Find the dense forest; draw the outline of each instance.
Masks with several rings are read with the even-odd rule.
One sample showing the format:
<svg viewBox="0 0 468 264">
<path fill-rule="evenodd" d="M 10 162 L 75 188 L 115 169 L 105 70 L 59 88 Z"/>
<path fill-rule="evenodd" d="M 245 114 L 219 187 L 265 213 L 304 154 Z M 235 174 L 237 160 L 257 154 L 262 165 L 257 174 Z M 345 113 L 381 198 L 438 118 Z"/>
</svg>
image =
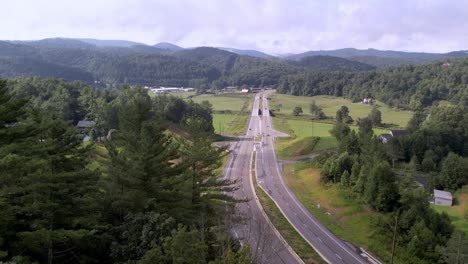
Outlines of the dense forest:
<svg viewBox="0 0 468 264">
<path fill-rule="evenodd" d="M 387 245 L 386 256 L 382 256 L 388 261 L 394 257 L 394 251 L 398 252 L 398 261 L 402 263 L 459 263 L 460 258 L 466 254 L 466 239 L 461 231 L 455 230 L 447 214 L 435 212 L 429 205 L 430 198 L 428 192 L 414 183 L 415 177 L 424 177 L 427 181 L 426 190 L 438 189 L 454 192 L 468 183 L 468 127 L 468 112 L 465 108 L 457 106 L 434 106 L 428 109 L 417 112 L 408 125 L 409 135 L 394 137 L 387 144 L 382 144 L 372 130 L 374 123 L 372 114 L 367 117 L 357 119 L 358 131 L 352 130 L 346 123 L 347 109 L 343 106 L 337 113 L 336 122 L 331 132 L 340 143 L 336 153 L 322 153 L 314 162 L 321 170 L 321 182 L 340 185 L 350 197 L 370 206 L 377 213 L 373 219 L 373 228 L 377 231 L 370 235 Z"/>
<path fill-rule="evenodd" d="M 215 148 L 212 144 L 213 133 L 211 107 L 207 101 L 199 104 L 169 96 L 162 96 L 153 101 L 143 88 L 124 86 L 118 94 L 108 90 L 100 90 L 78 82 L 71 83 L 55 79 L 30 78 L 0 82 L 0 262 L 5 263 L 251 263 L 249 247 L 241 248 L 229 233 L 232 213 L 226 214 L 237 201 L 223 194 L 236 186 L 235 182 L 219 179 L 217 171 L 226 152 L 223 148 Z M 80 119 L 94 120 L 96 125 L 87 132 L 94 140 L 83 142 L 83 136 L 74 125 Z M 171 126 L 185 133 L 174 133 Z"/>
<path fill-rule="evenodd" d="M 362 71 L 374 69 L 374 67 L 363 63 L 330 56 L 321 56 L 305 58 L 298 62 L 266 56 L 256 57 L 242 55 L 217 48 L 203 47 L 191 49 L 164 49 L 159 46 L 132 45 L 128 46 L 99 46 L 73 39 L 47 39 L 39 41 L 11 42 L 0 41 L 0 77 L 9 78 L 21 76 L 58 77 L 71 81 L 78 80 L 89 84 L 96 81 L 103 86 L 110 87 L 123 84 L 158 86 L 172 86 L 221 88 L 232 85 L 269 86 L 276 86 L 282 76 L 313 71 Z M 247 51 L 241 54 L 252 54 Z"/>
<path fill-rule="evenodd" d="M 90 84 L 95 82 L 106 88 L 123 84 L 151 86 L 179 86 L 200 88 L 205 87 L 218 89 L 233 85 L 268 86 L 277 86 L 281 78 L 287 75 L 299 74 L 303 75 L 336 71 L 345 72 L 368 71 L 380 67 L 413 63 L 419 63 L 450 58 L 467 57 L 465 52 L 455 52 L 444 54 L 414 53 L 390 51 L 344 49 L 340 50 L 308 52 L 285 58 L 278 58 L 255 51 L 205 47 L 185 49 L 167 43 L 151 46 L 130 42 L 87 40 L 55 38 L 36 41 L 0 41 L 0 77 L 11 78 L 22 76 L 56 77 L 71 81 L 77 80 Z"/>
<path fill-rule="evenodd" d="M 444 100 L 464 106 L 468 106 L 468 59 L 452 60 L 448 63 L 434 63 L 414 66 L 410 65 L 374 71 L 360 72 L 317 72 L 286 76 L 281 79 L 277 91 L 281 93 L 310 96 L 319 95 L 328 95 L 348 97 L 356 103 L 364 98 L 372 97 L 382 101 L 393 107 L 416 110 L 420 108 L 429 106 L 434 102 Z"/>
</svg>

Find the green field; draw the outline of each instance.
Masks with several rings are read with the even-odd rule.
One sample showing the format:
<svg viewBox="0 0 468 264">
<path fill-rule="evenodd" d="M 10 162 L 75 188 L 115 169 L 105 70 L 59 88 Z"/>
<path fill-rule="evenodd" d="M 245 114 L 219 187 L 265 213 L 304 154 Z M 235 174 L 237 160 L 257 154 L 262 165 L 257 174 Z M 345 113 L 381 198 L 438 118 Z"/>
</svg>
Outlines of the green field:
<svg viewBox="0 0 468 264">
<path fill-rule="evenodd" d="M 186 93 L 179 93 L 169 94 L 187 100 L 192 100 L 197 103 L 201 103 L 203 101 L 208 101 L 212 104 L 213 112 L 213 126 L 217 134 L 239 135 L 244 134 L 250 113 L 252 103 L 252 95 L 248 93 L 248 95 L 237 93 L 206 94 L 198 95 L 194 92 L 190 92 Z M 150 93 L 151 96 L 159 96 L 155 94 Z"/>
<path fill-rule="evenodd" d="M 246 126 L 249 116 L 244 114 L 236 114 L 238 115 L 230 114 L 213 114 L 213 126 L 215 130 L 215 133 L 219 134 L 238 135 L 244 134 Z"/>
<path fill-rule="evenodd" d="M 309 120 L 300 120 L 280 118 L 273 118 L 273 124 L 275 129 L 289 134 L 292 138 L 279 138 L 277 141 L 275 146 L 277 150 L 280 159 L 290 159 L 299 158 L 303 156 L 309 155 L 314 151 L 318 151 L 333 148 L 337 146 L 337 140 L 328 132 L 333 128 L 333 124 L 308 121 Z M 376 128 L 373 132 L 377 135 L 387 133 L 388 130 Z M 312 147 L 310 144 L 312 144 L 311 137 L 319 137 L 320 139 L 317 144 Z M 301 148 L 309 149 L 313 149 L 313 151 L 303 152 Z M 357 130 L 357 126 L 351 126 L 352 129 Z"/>
<path fill-rule="evenodd" d="M 320 107 L 321 107 L 326 116 L 334 118 L 337 110 L 344 105 L 348 107 L 350 111 L 350 116 L 355 120 L 359 117 L 366 117 L 372 109 L 372 106 L 358 103 L 353 103 L 349 100 L 341 97 L 323 96 L 305 97 L 307 96 L 296 96 L 280 94 L 271 94 L 270 109 L 278 109 L 277 105 L 281 103 L 283 107 L 276 113 L 280 116 L 292 116 L 292 112 L 294 107 L 298 106 L 302 107 L 304 116 L 310 116 L 309 106 L 313 100 Z M 390 108 L 381 102 L 377 102 L 378 108 L 382 113 L 382 122 L 388 124 L 392 124 L 396 127 L 405 127 L 412 116 L 412 112 L 399 110 Z"/>
<path fill-rule="evenodd" d="M 449 216 L 454 226 L 465 233 L 465 236 L 468 236 L 468 185 L 465 185 L 463 188 L 454 193 L 453 197 L 454 197 L 456 202 L 453 206 L 447 207 L 449 206 L 444 206 L 436 205 L 432 204 L 431 207 L 435 209 L 436 211 L 441 212 L 446 212 Z"/>
<path fill-rule="evenodd" d="M 229 111 L 236 113 L 241 112 L 245 107 L 245 106 L 249 104 L 252 99 L 251 95 L 236 94 L 230 93 L 222 94 L 217 95 L 207 94 L 200 95 L 190 98 L 195 102 L 199 103 L 203 101 L 208 101 L 212 104 L 214 112 Z"/>
</svg>

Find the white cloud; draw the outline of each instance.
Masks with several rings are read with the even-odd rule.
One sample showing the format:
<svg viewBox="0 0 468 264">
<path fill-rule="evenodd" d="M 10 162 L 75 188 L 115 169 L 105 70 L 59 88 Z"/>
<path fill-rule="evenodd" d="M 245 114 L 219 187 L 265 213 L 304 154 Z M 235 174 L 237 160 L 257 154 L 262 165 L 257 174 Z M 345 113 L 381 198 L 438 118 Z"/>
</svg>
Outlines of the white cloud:
<svg viewBox="0 0 468 264">
<path fill-rule="evenodd" d="M 275 53 L 350 47 L 442 52 L 461 49 L 468 49 L 468 2 L 436 0 L 390 1 L 367 0 L 357 1 L 346 0 L 342 1 L 282 0 L 246 0 L 228 1 L 206 0 L 167 1 L 157 0 L 83 0 L 79 1 L 63 0 L 16 0 L 2 3 L 2 23 L 0 23 L 0 39 L 38 39 L 50 37 L 85 37 L 107 39 L 125 39 L 153 44 L 160 41 L 167 41 L 188 47 L 202 45 L 257 49 Z"/>
</svg>

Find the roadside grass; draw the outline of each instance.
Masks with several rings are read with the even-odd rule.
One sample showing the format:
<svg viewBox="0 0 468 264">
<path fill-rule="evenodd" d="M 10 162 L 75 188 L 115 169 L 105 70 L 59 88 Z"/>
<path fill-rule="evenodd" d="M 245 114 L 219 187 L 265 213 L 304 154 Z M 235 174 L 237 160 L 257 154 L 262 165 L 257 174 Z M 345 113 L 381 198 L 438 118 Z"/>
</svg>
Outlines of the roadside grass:
<svg viewBox="0 0 468 264">
<path fill-rule="evenodd" d="M 271 198 L 259 187 L 256 181 L 255 171 L 252 166 L 252 178 L 256 194 L 265 212 L 272 223 L 278 231 L 297 254 L 305 263 L 318 264 L 326 263 L 324 261 L 312 247 L 302 237 L 292 226 L 283 215 Z"/>
<path fill-rule="evenodd" d="M 353 193 L 343 189 L 337 185 L 327 184 L 320 183 L 320 174 L 319 170 L 311 166 L 311 161 L 306 163 L 290 164 L 285 165 L 283 169 L 283 174 L 287 184 L 303 205 L 326 227 L 337 236 L 354 244 L 368 249 L 373 253 L 383 257 L 389 257 L 389 246 L 373 238 L 372 217 L 375 213 L 364 204 L 360 202 Z"/>
<path fill-rule="evenodd" d="M 333 124 L 316 122 L 309 120 L 301 120 L 281 118 L 275 117 L 277 118 L 273 118 L 273 125 L 276 130 L 289 134 L 292 138 L 277 138 L 275 146 L 279 159 L 297 159 L 321 150 L 336 148 L 338 143 L 335 138 L 328 132 L 333 128 Z M 378 135 L 389 132 L 388 130 L 379 128 L 374 128 L 374 134 Z M 351 126 L 351 129 L 355 130 L 359 129 L 355 126 Z M 315 137 L 319 138 L 318 142 L 315 142 Z"/>
<path fill-rule="evenodd" d="M 312 97 L 287 95 L 283 94 L 274 94 L 270 96 L 272 99 L 270 103 L 270 109 L 278 109 L 278 104 L 282 104 L 280 111 L 275 113 L 279 116 L 284 117 L 292 117 L 292 112 L 295 106 L 302 107 L 304 116 L 310 117 L 309 106 L 313 100 L 320 107 L 321 107 L 326 116 L 334 118 L 338 109 L 343 105 L 348 107 L 350 111 L 350 116 L 355 120 L 360 117 L 366 117 L 372 109 L 372 106 L 358 103 L 353 103 L 349 100 L 341 97 L 327 96 L 316 96 Z M 412 116 L 412 112 L 395 109 L 389 107 L 382 102 L 377 101 L 378 108 L 382 113 L 382 122 L 388 124 L 393 125 L 393 127 L 405 127 Z"/>
<path fill-rule="evenodd" d="M 466 185 L 454 193 L 453 196 L 456 202 L 454 206 L 443 206 L 432 204 L 431 203 L 431 207 L 435 210 L 440 213 L 445 211 L 449 216 L 454 226 L 465 233 L 465 236 L 468 236 L 468 185 Z"/>
</svg>

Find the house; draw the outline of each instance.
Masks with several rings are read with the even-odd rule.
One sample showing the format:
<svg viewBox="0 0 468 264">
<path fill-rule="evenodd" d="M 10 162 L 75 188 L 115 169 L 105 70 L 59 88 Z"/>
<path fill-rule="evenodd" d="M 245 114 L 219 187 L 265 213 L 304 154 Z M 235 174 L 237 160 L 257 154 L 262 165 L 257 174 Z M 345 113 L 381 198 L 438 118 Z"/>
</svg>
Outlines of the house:
<svg viewBox="0 0 468 264">
<path fill-rule="evenodd" d="M 390 130 L 389 134 L 393 137 L 405 136 L 409 134 L 409 131 L 407 130 Z"/>
<path fill-rule="evenodd" d="M 389 142 L 391 138 L 396 137 L 404 136 L 409 134 L 409 131 L 405 130 L 389 130 L 391 131 L 387 134 L 382 134 L 378 137 L 380 142 L 384 144 L 388 143 Z"/>
<path fill-rule="evenodd" d="M 251 88 L 251 92 L 253 93 L 257 93 L 262 91 L 262 88 Z"/>
<path fill-rule="evenodd" d="M 95 122 L 93 121 L 84 120 L 80 120 L 76 126 L 78 129 L 80 134 L 84 134 L 95 125 Z"/>
<path fill-rule="evenodd" d="M 242 88 L 241 93 L 247 93 L 250 91 L 247 89 L 243 89 Z"/>
<path fill-rule="evenodd" d="M 452 204 L 452 196 L 450 192 L 434 189 L 434 204 L 439 205 L 447 206 L 451 206 Z"/>
<path fill-rule="evenodd" d="M 362 102 L 364 104 L 368 104 L 372 105 L 373 103 L 373 98 L 364 98 Z"/>
</svg>

